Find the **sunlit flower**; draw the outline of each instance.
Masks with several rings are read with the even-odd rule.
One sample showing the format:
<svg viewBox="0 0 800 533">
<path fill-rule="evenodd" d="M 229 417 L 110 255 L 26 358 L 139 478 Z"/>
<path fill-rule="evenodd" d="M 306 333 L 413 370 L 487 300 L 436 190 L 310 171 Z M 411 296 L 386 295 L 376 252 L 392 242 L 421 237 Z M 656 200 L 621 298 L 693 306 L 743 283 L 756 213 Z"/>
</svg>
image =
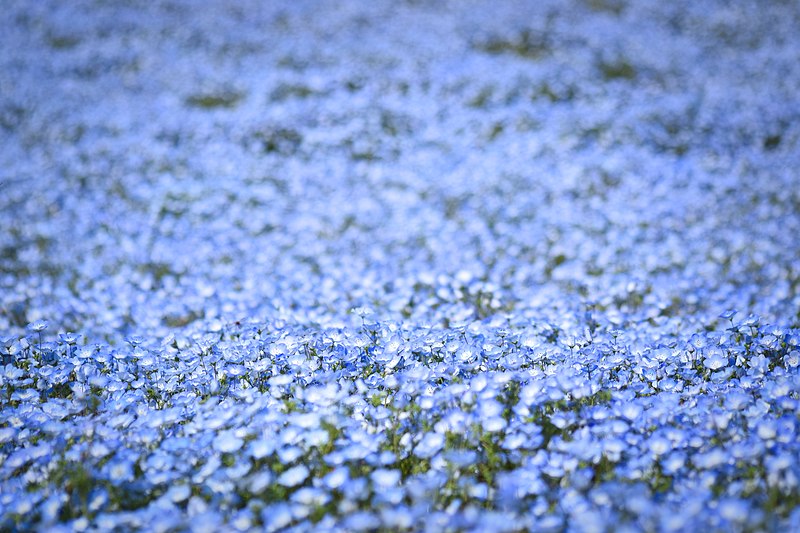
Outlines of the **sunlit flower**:
<svg viewBox="0 0 800 533">
<path fill-rule="evenodd" d="M 307 467 L 303 465 L 297 465 L 297 466 L 290 468 L 284 472 L 278 477 L 277 482 L 284 486 L 291 487 L 297 486 L 305 481 L 310 473 Z"/>
<path fill-rule="evenodd" d="M 419 457 L 424 458 L 430 458 L 439 452 L 443 447 L 445 440 L 443 435 L 436 433 L 426 433 L 414 449 L 414 454 Z"/>
<path fill-rule="evenodd" d="M 33 332 L 40 333 L 48 328 L 48 322 L 44 320 L 37 320 L 32 322 L 27 325 L 27 329 Z"/>
<path fill-rule="evenodd" d="M 721 516 L 727 520 L 736 523 L 742 523 L 746 522 L 750 513 L 750 509 L 746 502 L 740 499 L 727 498 L 722 500 L 718 503 L 718 508 Z"/>
<path fill-rule="evenodd" d="M 374 484 L 378 487 L 395 487 L 400 481 L 401 474 L 398 470 L 377 469 L 371 474 L 371 478 Z"/>
<path fill-rule="evenodd" d="M 343 485 L 349 478 L 348 468 L 343 467 L 339 467 L 326 474 L 322 481 L 325 486 L 330 489 L 337 489 Z"/>
</svg>

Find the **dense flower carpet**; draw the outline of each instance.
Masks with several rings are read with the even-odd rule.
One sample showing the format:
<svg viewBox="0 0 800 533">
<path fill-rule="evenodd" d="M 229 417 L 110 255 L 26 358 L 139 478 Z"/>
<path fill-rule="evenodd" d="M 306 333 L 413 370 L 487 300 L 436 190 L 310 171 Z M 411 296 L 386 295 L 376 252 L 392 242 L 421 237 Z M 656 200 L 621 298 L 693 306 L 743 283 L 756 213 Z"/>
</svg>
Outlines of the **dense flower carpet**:
<svg viewBox="0 0 800 533">
<path fill-rule="evenodd" d="M 413 0 L 264 1 L 8 0 L 0 15 L 0 530 L 116 531 L 781 531 L 800 530 L 800 26 L 797 2 L 610 0 L 539 1 Z"/>
</svg>

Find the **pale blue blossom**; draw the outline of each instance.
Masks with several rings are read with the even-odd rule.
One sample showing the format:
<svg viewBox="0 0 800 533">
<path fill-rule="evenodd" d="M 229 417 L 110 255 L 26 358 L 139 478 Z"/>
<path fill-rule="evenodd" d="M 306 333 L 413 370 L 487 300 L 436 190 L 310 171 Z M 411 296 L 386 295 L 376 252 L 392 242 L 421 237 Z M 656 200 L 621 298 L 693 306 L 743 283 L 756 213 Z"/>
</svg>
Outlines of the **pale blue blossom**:
<svg viewBox="0 0 800 533">
<path fill-rule="evenodd" d="M 244 442 L 241 438 L 237 437 L 234 432 L 229 430 L 220 433 L 214 440 L 214 448 L 221 453 L 232 453 L 238 451 L 243 446 Z"/>
<path fill-rule="evenodd" d="M 309 469 L 303 465 L 297 465 L 285 471 L 277 478 L 277 482 L 284 486 L 291 487 L 297 486 L 305 481 L 309 474 Z"/>
<path fill-rule="evenodd" d="M 400 482 L 401 474 L 398 470 L 377 469 L 371 473 L 371 479 L 376 486 L 382 488 L 394 487 Z"/>
<path fill-rule="evenodd" d="M 414 454 L 419 457 L 424 458 L 430 458 L 439 452 L 443 447 L 445 440 L 443 435 L 436 433 L 426 433 L 414 449 Z"/>
</svg>

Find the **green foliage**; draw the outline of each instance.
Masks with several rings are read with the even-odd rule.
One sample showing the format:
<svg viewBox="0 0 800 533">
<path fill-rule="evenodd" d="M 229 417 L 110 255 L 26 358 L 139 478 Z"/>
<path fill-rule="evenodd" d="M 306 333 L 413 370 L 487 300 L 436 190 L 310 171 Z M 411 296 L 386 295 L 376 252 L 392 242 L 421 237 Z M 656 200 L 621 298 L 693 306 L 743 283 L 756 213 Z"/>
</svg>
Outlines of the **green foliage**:
<svg viewBox="0 0 800 533">
<path fill-rule="evenodd" d="M 233 91 L 222 91 L 218 92 L 199 93 L 189 96 L 186 100 L 186 104 L 192 107 L 203 109 L 218 109 L 216 108 L 229 109 L 235 107 L 244 98 L 244 94 Z"/>
</svg>

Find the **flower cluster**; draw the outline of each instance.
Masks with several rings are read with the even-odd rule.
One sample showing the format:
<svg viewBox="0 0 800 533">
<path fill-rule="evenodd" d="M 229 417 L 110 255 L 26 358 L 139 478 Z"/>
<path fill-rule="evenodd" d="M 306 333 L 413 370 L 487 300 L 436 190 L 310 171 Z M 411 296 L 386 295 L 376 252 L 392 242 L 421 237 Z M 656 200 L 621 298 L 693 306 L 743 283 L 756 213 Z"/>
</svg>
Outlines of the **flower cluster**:
<svg viewBox="0 0 800 533">
<path fill-rule="evenodd" d="M 512 530 L 621 527 L 665 530 L 797 527 L 800 516 L 799 371 L 800 330 L 759 324 L 754 316 L 707 335 L 669 335 L 646 324 L 621 332 L 602 325 L 586 336 L 586 318 L 574 317 L 576 328 L 562 330 L 537 319 L 516 323 L 505 317 L 457 328 L 420 328 L 366 321 L 358 328 L 323 329 L 250 323 L 191 338 L 172 336 L 157 344 L 131 339 L 128 346 L 76 345 L 69 336 L 41 345 L 35 337 L 7 341 L 0 386 L 3 390 L 0 518 L 4 527 L 131 528 L 139 527 L 213 529 L 225 524 L 236 529 L 369 530 L 376 528 L 497 530 L 500 524 Z"/>
<path fill-rule="evenodd" d="M 570 0 L 467 2 L 340 1 L 330 6 L 312 2 L 145 1 L 8 1 L 0 14 L 0 398 L 0 529 L 97 530 L 502 530 L 800 530 L 798 407 L 800 384 L 800 131 L 798 7 L 792 2 Z"/>
</svg>

